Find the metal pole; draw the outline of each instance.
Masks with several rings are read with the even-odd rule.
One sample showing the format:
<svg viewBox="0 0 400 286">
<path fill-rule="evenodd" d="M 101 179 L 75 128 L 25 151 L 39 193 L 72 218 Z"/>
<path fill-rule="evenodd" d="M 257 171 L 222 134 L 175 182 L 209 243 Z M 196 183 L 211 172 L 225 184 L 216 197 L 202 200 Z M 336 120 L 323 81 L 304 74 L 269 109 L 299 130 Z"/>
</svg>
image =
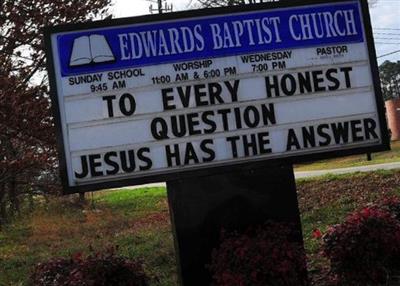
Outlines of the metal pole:
<svg viewBox="0 0 400 286">
<path fill-rule="evenodd" d="M 162 0 L 158 0 L 158 8 L 159 14 L 162 14 L 163 9 L 162 8 Z"/>
</svg>

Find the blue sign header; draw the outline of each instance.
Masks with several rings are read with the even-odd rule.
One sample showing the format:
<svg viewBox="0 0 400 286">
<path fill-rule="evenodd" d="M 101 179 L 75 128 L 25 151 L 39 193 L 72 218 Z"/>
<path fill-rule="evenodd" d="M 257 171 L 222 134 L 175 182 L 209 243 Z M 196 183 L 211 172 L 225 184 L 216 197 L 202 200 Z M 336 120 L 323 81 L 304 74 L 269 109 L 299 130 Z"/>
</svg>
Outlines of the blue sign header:
<svg viewBox="0 0 400 286">
<path fill-rule="evenodd" d="M 66 76 L 158 64 L 252 53 L 293 48 L 305 48 L 314 46 L 363 42 L 363 31 L 359 6 L 357 2 L 328 5 L 312 5 L 301 8 L 288 8 L 205 17 L 141 24 L 111 28 L 101 28 L 83 32 L 77 32 L 59 35 L 57 41 L 62 76 Z"/>
</svg>

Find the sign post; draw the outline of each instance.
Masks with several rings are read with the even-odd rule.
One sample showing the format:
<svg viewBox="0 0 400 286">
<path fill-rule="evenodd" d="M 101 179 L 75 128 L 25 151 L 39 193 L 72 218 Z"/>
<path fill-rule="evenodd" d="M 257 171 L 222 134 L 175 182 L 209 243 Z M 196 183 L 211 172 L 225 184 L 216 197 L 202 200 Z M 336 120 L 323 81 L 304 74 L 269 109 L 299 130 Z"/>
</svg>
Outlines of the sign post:
<svg viewBox="0 0 400 286">
<path fill-rule="evenodd" d="M 360 0 L 295 1 L 193 11 L 52 27 L 45 31 L 52 100 L 58 135 L 61 174 L 65 194 L 154 182 L 167 181 L 170 204 L 176 227 L 179 248 L 187 243 L 185 225 L 196 225 L 181 216 L 189 206 L 200 211 L 199 219 L 207 213 L 212 214 L 219 205 L 228 205 L 242 198 L 248 203 L 248 209 L 261 210 L 241 217 L 232 215 L 232 219 L 211 225 L 218 218 L 208 218 L 206 225 L 195 227 L 196 231 L 203 229 L 216 231 L 219 226 L 236 222 L 235 227 L 257 221 L 275 217 L 299 222 L 292 168 L 288 167 L 283 171 L 272 166 L 290 166 L 295 162 L 380 151 L 390 149 L 367 3 Z M 281 178 L 279 190 L 286 199 L 269 200 L 278 187 L 275 177 Z M 253 203 L 250 193 L 256 197 L 266 191 L 262 207 Z M 182 248 L 180 258 L 186 265 L 188 252 Z M 263 208 L 273 210 L 275 205 L 285 212 L 264 212 Z M 249 181 L 248 170 L 258 175 Z"/>
<path fill-rule="evenodd" d="M 252 226 L 260 225 L 267 221 L 283 222 L 292 225 L 297 236 L 297 241 L 301 246 L 303 243 L 302 234 L 293 169 L 291 165 L 277 166 L 266 164 L 265 166 L 254 169 L 250 167 L 234 172 L 201 176 L 171 181 L 167 182 L 168 195 L 174 233 L 176 253 L 180 272 L 181 285 L 201 286 L 210 285 L 211 276 L 206 267 L 210 263 L 211 251 L 219 245 L 221 229 L 228 231 L 240 231 Z"/>
</svg>

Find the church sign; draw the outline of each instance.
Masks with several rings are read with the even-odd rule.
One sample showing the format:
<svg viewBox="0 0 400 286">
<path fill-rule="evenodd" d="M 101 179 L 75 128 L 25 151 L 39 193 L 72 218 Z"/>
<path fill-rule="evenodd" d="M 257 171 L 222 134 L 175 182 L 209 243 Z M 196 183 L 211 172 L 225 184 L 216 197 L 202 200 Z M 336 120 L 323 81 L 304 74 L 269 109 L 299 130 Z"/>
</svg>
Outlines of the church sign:
<svg viewBox="0 0 400 286">
<path fill-rule="evenodd" d="M 366 0 L 346 1 L 291 1 L 287 3 L 267 3 L 242 7 L 202 10 L 53 27 L 46 31 L 47 52 L 52 90 L 52 97 L 59 139 L 60 164 L 66 193 L 167 180 L 195 172 L 212 172 L 270 160 L 292 162 L 384 150 L 388 150 L 388 138 Z"/>
</svg>

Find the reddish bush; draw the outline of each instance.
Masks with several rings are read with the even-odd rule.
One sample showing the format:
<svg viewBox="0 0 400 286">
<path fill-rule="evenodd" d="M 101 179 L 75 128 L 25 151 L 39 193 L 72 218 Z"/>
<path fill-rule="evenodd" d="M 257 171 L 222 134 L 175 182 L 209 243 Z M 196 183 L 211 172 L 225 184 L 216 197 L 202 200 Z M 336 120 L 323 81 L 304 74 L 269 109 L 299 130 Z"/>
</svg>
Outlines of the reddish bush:
<svg viewBox="0 0 400 286">
<path fill-rule="evenodd" d="M 32 285 L 51 286 L 68 285 L 65 283 L 70 273 L 73 268 L 73 261 L 70 259 L 60 258 L 56 258 L 48 261 L 44 263 L 39 263 L 35 268 L 31 277 Z"/>
<path fill-rule="evenodd" d="M 323 238 L 322 237 L 323 235 L 320 229 L 316 229 L 314 230 L 313 230 L 312 234 L 312 238 L 317 239 Z"/>
<path fill-rule="evenodd" d="M 213 275 L 213 279 L 214 285 L 223 286 L 237 286 L 294 285 L 298 286 L 307 285 L 307 278 L 304 251 L 301 244 L 293 241 L 293 236 L 289 227 L 281 224 L 273 223 L 268 223 L 263 226 L 255 229 L 249 229 L 243 234 L 234 233 L 228 234 L 223 232 L 219 248 L 214 250 L 212 254 L 212 261 L 209 267 Z"/>
<path fill-rule="evenodd" d="M 376 206 L 377 207 L 381 209 L 389 212 L 393 215 L 394 215 L 396 219 L 400 221 L 400 198 L 396 197 L 388 197 L 379 202 Z"/>
<path fill-rule="evenodd" d="M 31 277 L 32 284 L 36 286 L 148 286 L 148 279 L 144 272 L 140 262 L 116 256 L 112 253 L 101 254 L 91 255 L 84 258 L 79 254 L 75 255 L 71 258 L 61 258 L 53 259 L 44 263 L 41 263 L 36 266 Z"/>
<path fill-rule="evenodd" d="M 347 217 L 344 223 L 331 227 L 323 238 L 323 254 L 330 259 L 331 267 L 332 272 L 336 275 L 340 285 L 346 284 L 355 285 L 375 285 L 386 282 L 387 277 L 390 272 L 397 269 L 400 265 L 400 224 L 392 214 L 380 208 L 374 207 L 369 207 L 354 213 Z"/>
</svg>

